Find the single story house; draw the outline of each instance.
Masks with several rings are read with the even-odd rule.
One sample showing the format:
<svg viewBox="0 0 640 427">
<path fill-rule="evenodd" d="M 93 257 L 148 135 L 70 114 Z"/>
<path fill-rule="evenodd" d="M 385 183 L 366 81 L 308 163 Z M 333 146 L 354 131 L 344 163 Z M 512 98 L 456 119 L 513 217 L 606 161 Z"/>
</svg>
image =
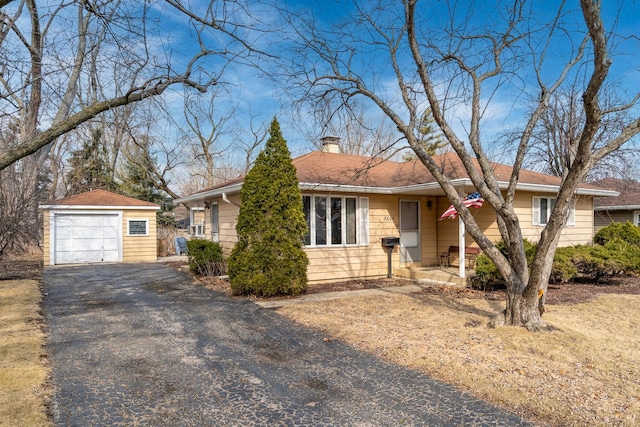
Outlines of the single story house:
<svg viewBox="0 0 640 427">
<path fill-rule="evenodd" d="M 44 212 L 44 236 L 43 241 L 44 265 L 111 262 L 124 262 L 155 261 L 157 257 L 156 224 L 156 212 L 160 209 L 159 205 L 98 189 L 57 200 L 49 204 L 39 206 Z"/>
<path fill-rule="evenodd" d="M 387 249 L 381 244 L 384 237 L 399 237 L 399 247 L 394 249 L 392 269 L 436 266 L 451 246 L 465 247 L 476 246 L 471 237 L 465 233 L 463 223 L 458 220 L 437 220 L 451 204 L 437 182 L 420 161 L 398 162 L 374 158 L 340 154 L 335 148 L 336 144 L 331 144 L 322 151 L 314 151 L 293 160 L 303 197 L 303 205 L 309 231 L 305 238 L 305 249 L 310 261 L 308 272 L 309 281 L 332 281 L 385 276 L 388 271 Z M 175 200 L 176 203 L 204 203 L 204 224 L 200 234 L 220 243 L 228 255 L 236 241 L 235 227 L 241 202 L 239 193 L 243 183 L 242 177 Z M 525 170 L 520 173 L 514 207 L 519 216 L 524 237 L 536 242 L 547 221 L 560 184 L 560 178 Z M 570 245 L 590 242 L 593 236 L 593 197 L 617 194 L 591 185 L 580 185 L 576 191 L 572 209 L 559 245 Z M 476 191 L 455 152 L 434 157 L 462 196 Z M 486 204 L 480 208 L 472 210 L 480 226 L 489 237 L 496 241 L 500 239 L 494 210 Z M 506 188 L 512 170 L 510 166 L 494 163 L 494 172 L 502 187 Z M 459 264 L 459 276 L 465 277 L 465 262 L 452 261 Z"/>
<path fill-rule="evenodd" d="M 617 191 L 620 195 L 613 197 L 598 197 L 594 198 L 594 226 L 596 232 L 613 222 L 632 222 L 635 226 L 640 226 L 640 182 L 627 179 L 608 178 L 594 183 L 594 184 L 606 189 Z"/>
</svg>

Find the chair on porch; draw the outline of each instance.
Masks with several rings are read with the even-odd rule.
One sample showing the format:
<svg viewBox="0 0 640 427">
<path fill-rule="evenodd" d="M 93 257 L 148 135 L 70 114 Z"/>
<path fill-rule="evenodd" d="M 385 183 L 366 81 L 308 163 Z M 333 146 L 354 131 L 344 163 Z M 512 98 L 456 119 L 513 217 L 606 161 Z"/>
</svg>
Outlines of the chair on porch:
<svg viewBox="0 0 640 427">
<path fill-rule="evenodd" d="M 481 252 L 480 248 L 472 247 L 465 247 L 464 250 L 466 267 L 469 269 L 473 269 L 475 265 L 476 258 Z M 441 266 L 451 267 L 451 259 L 452 255 L 458 255 L 459 257 L 460 247 L 458 246 L 449 246 L 448 251 L 441 253 L 440 258 L 440 262 Z"/>
<path fill-rule="evenodd" d="M 184 237 L 180 236 L 176 236 L 174 240 L 175 246 L 176 255 L 186 254 L 187 250 L 187 239 Z"/>
</svg>

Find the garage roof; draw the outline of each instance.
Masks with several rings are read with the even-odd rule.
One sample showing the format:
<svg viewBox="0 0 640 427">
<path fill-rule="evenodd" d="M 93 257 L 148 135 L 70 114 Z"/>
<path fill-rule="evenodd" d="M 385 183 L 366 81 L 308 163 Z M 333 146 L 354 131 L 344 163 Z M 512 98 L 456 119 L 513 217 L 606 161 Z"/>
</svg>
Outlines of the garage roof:
<svg viewBox="0 0 640 427">
<path fill-rule="evenodd" d="M 91 207 L 133 209 L 150 209 L 159 210 L 160 206 L 150 202 L 140 200 L 100 189 L 96 189 L 91 191 L 56 200 L 49 205 L 42 205 L 41 208 L 48 209 L 78 207 L 87 208 Z"/>
</svg>

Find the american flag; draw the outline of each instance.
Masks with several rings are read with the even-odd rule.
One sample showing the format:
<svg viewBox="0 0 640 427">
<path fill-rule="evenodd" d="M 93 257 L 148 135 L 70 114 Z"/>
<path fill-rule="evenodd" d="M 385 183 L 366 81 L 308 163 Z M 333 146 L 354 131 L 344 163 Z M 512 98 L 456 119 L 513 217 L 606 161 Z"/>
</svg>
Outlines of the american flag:
<svg viewBox="0 0 640 427">
<path fill-rule="evenodd" d="M 463 200 L 464 205 L 468 208 L 479 208 L 483 206 L 484 200 L 478 192 L 474 192 L 466 196 Z M 457 217 L 458 213 L 452 204 L 441 216 L 438 220 L 449 219 L 453 219 Z"/>
</svg>

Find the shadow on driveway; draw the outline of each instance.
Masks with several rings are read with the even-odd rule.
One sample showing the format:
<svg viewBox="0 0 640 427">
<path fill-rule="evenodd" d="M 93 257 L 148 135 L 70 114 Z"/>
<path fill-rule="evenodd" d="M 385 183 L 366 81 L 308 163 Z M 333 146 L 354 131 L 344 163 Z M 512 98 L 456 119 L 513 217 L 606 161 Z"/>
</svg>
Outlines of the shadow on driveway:
<svg viewBox="0 0 640 427">
<path fill-rule="evenodd" d="M 157 263 L 142 264 L 118 264 L 44 268 L 44 312 L 50 329 L 49 346 L 54 388 L 53 410 L 55 425 L 166 426 L 355 426 L 528 425 L 519 416 L 491 406 L 421 374 L 386 362 L 337 341 L 325 342 L 321 335 L 247 301 L 234 300 L 192 283 L 190 276 Z"/>
</svg>

